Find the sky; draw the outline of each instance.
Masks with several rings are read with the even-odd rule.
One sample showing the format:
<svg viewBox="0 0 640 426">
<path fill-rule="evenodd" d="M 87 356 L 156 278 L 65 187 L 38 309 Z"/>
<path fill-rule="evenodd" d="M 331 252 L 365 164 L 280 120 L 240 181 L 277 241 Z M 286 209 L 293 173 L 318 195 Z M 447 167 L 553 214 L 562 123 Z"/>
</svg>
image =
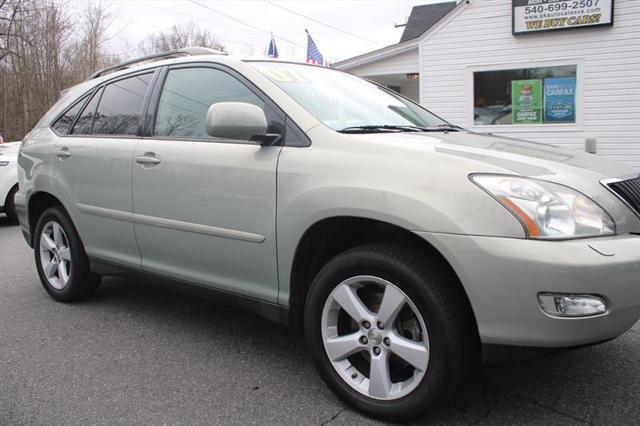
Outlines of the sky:
<svg viewBox="0 0 640 426">
<path fill-rule="evenodd" d="M 405 24 L 413 6 L 440 2 L 444 0 L 376 0 L 370 1 L 328 0 L 321 1 L 309 0 L 102 0 L 103 5 L 107 7 L 112 19 L 108 32 L 108 49 L 123 59 L 131 58 L 140 54 L 138 47 L 140 42 L 153 33 L 168 29 L 174 24 L 193 24 L 211 31 L 226 47 L 231 54 L 246 58 L 265 58 L 271 32 L 273 32 L 281 60 L 304 61 L 306 57 L 306 30 L 307 28 L 323 56 L 332 63 L 398 42 L 404 27 L 394 28 L 394 24 Z M 70 4 L 78 11 L 88 0 L 71 0 Z"/>
</svg>

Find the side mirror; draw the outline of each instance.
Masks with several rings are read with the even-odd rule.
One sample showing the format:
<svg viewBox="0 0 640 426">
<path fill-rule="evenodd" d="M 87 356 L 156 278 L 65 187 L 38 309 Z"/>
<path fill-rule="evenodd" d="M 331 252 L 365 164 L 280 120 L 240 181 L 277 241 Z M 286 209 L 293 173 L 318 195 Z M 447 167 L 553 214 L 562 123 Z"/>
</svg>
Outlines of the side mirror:
<svg viewBox="0 0 640 426">
<path fill-rule="evenodd" d="M 259 107 L 253 104 L 241 102 L 219 102 L 211 105 L 208 110 L 205 121 L 206 132 L 213 137 L 228 139 L 245 140 L 261 140 L 266 136 L 268 126 L 266 117 L 264 111 Z"/>
</svg>

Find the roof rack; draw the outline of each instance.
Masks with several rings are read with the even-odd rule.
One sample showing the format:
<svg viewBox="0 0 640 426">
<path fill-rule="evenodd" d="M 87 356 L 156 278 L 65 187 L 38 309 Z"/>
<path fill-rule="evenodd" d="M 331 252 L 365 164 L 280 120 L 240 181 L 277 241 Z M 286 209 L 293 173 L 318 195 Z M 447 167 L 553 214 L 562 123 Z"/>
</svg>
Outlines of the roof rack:
<svg viewBox="0 0 640 426">
<path fill-rule="evenodd" d="M 112 66 L 106 67 L 99 70 L 90 75 L 87 80 L 90 80 L 101 76 L 106 73 L 128 68 L 132 65 L 144 62 L 163 59 L 185 55 L 191 56 L 202 55 L 227 55 L 227 53 L 222 51 L 204 47 L 189 47 L 181 49 L 163 52 L 150 55 L 144 56 L 117 64 Z"/>
</svg>

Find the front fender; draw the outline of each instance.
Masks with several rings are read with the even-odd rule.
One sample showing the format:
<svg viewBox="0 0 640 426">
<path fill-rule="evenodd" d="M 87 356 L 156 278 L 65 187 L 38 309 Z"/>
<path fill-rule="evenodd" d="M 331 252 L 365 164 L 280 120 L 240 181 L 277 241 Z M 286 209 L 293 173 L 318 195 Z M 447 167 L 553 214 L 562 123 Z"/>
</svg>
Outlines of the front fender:
<svg viewBox="0 0 640 426">
<path fill-rule="evenodd" d="M 404 158 L 400 161 L 392 161 L 370 147 L 357 149 L 331 149 L 329 143 L 302 149 L 286 147 L 282 150 L 278 166 L 277 223 L 279 278 L 279 303 L 287 305 L 289 301 L 291 270 L 298 245 L 307 230 L 320 220 L 341 216 L 366 218 L 391 224 L 412 231 L 524 238 L 525 234 L 521 224 L 503 207 L 468 179 L 467 167 L 456 165 L 457 159 L 449 159 L 445 162 L 438 161 L 437 155 L 417 159 Z"/>
</svg>

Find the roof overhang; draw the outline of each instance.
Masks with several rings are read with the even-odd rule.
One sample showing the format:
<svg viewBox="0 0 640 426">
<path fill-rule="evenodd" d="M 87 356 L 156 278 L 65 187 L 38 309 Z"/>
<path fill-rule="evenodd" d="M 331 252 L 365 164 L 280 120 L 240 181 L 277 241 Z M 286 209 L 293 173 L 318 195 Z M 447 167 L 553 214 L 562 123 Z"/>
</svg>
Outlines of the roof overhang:
<svg viewBox="0 0 640 426">
<path fill-rule="evenodd" d="M 375 62 L 379 60 L 391 57 L 414 50 L 418 50 L 418 39 L 414 39 L 395 44 L 357 56 L 331 64 L 331 67 L 340 70 L 348 70 L 363 65 Z"/>
<path fill-rule="evenodd" d="M 359 66 L 368 64 L 419 48 L 419 44 L 429 39 L 442 28 L 452 19 L 468 6 L 472 0 L 464 0 L 459 2 L 456 6 L 447 13 L 435 24 L 418 37 L 407 41 L 395 44 L 357 56 L 337 62 L 331 65 L 334 68 L 345 71 Z"/>
</svg>

